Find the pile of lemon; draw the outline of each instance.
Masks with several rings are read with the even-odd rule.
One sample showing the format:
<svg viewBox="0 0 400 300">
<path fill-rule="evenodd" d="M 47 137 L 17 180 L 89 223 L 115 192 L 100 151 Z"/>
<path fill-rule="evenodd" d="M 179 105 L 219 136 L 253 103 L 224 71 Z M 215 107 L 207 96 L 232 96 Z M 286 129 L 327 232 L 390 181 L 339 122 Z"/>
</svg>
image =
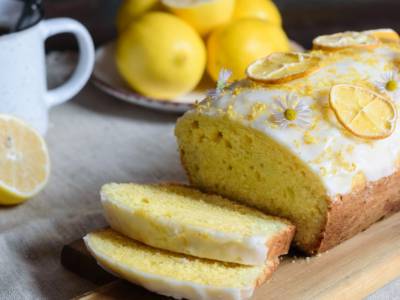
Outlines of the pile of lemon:
<svg viewBox="0 0 400 300">
<path fill-rule="evenodd" d="M 207 72 L 213 80 L 217 80 L 219 71 L 223 68 L 232 70 L 232 79 L 238 79 L 244 77 L 246 68 L 250 63 L 273 52 L 289 50 L 289 41 L 281 26 L 281 16 L 273 1 L 267 0 L 125 0 L 119 10 L 117 18 L 117 26 L 119 34 L 117 43 L 116 60 L 119 72 L 131 87 L 144 95 L 158 99 L 173 99 L 194 89 Z"/>
</svg>

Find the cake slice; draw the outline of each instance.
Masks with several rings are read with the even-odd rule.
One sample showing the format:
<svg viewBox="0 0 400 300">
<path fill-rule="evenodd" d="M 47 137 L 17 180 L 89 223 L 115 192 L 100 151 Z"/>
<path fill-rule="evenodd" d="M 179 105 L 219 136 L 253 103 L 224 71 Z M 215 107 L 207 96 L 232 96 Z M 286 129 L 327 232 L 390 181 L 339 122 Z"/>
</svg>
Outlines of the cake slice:
<svg viewBox="0 0 400 300">
<path fill-rule="evenodd" d="M 272 273 L 278 264 L 278 259 L 267 262 L 259 266 L 248 266 L 219 262 L 187 256 L 153 248 L 127 238 L 110 229 L 107 229 L 85 235 L 84 240 L 88 249 L 102 267 L 116 275 L 131 282 L 142 286 L 151 291 L 178 299 L 203 300 L 232 300 L 249 299 L 252 295 L 255 287 L 261 285 Z"/>
<path fill-rule="evenodd" d="M 178 185 L 145 185 L 133 184 L 107 184 L 101 188 L 101 197 L 106 219 L 112 228 L 126 236 L 154 247 L 203 258 L 249 265 L 257 265 L 264 264 L 266 260 L 287 253 L 289 246 L 294 234 L 294 226 L 284 220 L 266 215 L 256 210 L 237 204 L 219 196 L 207 194 L 186 186 Z"/>
</svg>

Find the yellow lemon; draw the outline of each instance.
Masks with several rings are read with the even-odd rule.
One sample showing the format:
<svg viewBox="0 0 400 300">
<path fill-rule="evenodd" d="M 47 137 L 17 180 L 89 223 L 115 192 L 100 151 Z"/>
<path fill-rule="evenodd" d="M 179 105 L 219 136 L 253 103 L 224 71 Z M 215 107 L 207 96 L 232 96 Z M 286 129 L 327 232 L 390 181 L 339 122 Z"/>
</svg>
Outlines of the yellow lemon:
<svg viewBox="0 0 400 300">
<path fill-rule="evenodd" d="M 292 52 L 281 53 L 283 52 L 275 52 L 264 58 L 259 59 L 254 62 L 247 68 L 246 73 L 250 79 L 270 84 L 278 84 L 288 82 L 308 75 L 317 70 L 318 70 L 321 58 L 304 53 Z"/>
<path fill-rule="evenodd" d="M 235 8 L 233 16 L 233 19 L 250 18 L 257 18 L 262 19 L 276 25 L 280 26 L 282 22 L 281 16 L 279 11 L 275 4 L 271 1 L 267 0 L 236 0 Z"/>
<path fill-rule="evenodd" d="M 171 99 L 191 91 L 199 82 L 204 72 L 206 61 L 206 52 L 204 42 L 194 29 L 177 17 L 170 14 L 159 12 L 151 12 L 140 17 L 127 28 L 120 36 L 117 42 L 116 61 L 120 73 L 130 86 L 144 95 L 158 99 Z"/>
<path fill-rule="evenodd" d="M 20 120 L 14 117 L 4 115 L 0 115 L 0 205 L 12 205 L 17 204 L 37 194 L 46 185 L 50 171 L 50 162 L 47 147 L 42 137 L 33 129 Z"/>
<path fill-rule="evenodd" d="M 397 117 L 397 111 L 395 106 L 392 101 L 368 89 L 358 86 L 346 84 L 340 84 L 332 87 L 330 94 L 329 103 L 339 122 L 348 130 L 356 136 L 367 139 L 382 139 L 390 136 L 395 128 Z"/>
<path fill-rule="evenodd" d="M 116 21 L 117 29 L 119 33 L 123 31 L 134 19 L 143 14 L 151 10 L 160 9 L 162 8 L 159 0 L 124 0 L 119 8 Z"/>
<path fill-rule="evenodd" d="M 207 71 L 214 80 L 217 80 L 219 71 L 223 68 L 228 69 L 232 71 L 232 79 L 239 79 L 245 76 L 245 71 L 248 65 L 257 59 L 268 55 L 273 52 L 284 52 L 289 50 L 289 41 L 284 31 L 279 27 L 259 19 L 251 18 L 247 19 L 241 19 L 233 22 L 217 30 L 211 34 L 207 42 L 208 56 Z"/>
<path fill-rule="evenodd" d="M 216 28 L 227 23 L 231 20 L 234 9 L 235 0 L 162 0 L 162 2 L 169 10 L 192 26 L 200 35 L 204 36 Z"/>
</svg>

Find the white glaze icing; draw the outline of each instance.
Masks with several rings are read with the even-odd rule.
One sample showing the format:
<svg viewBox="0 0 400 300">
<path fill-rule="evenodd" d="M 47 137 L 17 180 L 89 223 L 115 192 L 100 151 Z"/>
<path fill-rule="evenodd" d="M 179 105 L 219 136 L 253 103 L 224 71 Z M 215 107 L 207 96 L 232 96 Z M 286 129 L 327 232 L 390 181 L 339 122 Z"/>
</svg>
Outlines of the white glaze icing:
<svg viewBox="0 0 400 300">
<path fill-rule="evenodd" d="M 221 112 L 229 110 L 235 114 L 241 116 L 249 115 L 255 103 L 266 105 L 266 112 L 254 119 L 238 118 L 244 124 L 262 132 L 288 148 L 310 167 L 314 172 L 320 175 L 328 195 L 333 197 L 339 194 L 346 194 L 352 191 L 353 178 L 357 173 L 362 173 L 367 181 L 375 181 L 392 174 L 396 171 L 400 150 L 400 127 L 398 118 L 396 128 L 392 135 L 382 140 L 363 140 L 351 135 L 339 124 L 331 111 L 325 116 L 322 111 L 329 111 L 328 98 L 328 92 L 320 93 L 326 87 L 322 83 L 329 81 L 329 85 L 343 83 L 351 83 L 352 74 L 356 74 L 364 81 L 370 84 L 375 84 L 389 68 L 389 62 L 400 55 L 398 50 L 386 46 L 382 46 L 372 51 L 366 51 L 359 55 L 361 59 L 350 56 L 324 66 L 316 72 L 304 78 L 296 79 L 286 86 L 301 84 L 311 86 L 311 94 L 305 95 L 298 91 L 293 93 L 298 96 L 300 101 L 313 107 L 314 117 L 319 120 L 314 128 L 308 129 L 298 127 L 280 128 L 276 126 L 272 126 L 269 120 L 276 98 L 285 97 L 291 92 L 286 88 L 283 89 L 272 85 L 268 87 L 246 87 L 246 81 L 240 82 L 244 86 L 234 94 L 228 91 L 219 98 L 212 101 L 202 113 L 212 116 L 218 116 Z M 305 143 L 304 138 L 306 132 L 316 139 L 317 143 Z M 400 99 L 393 99 L 398 108 Z"/>
<path fill-rule="evenodd" d="M 135 210 L 126 206 L 119 202 L 108 199 L 106 195 L 102 193 L 101 196 L 105 216 L 109 225 L 116 231 L 134 239 L 139 240 L 148 245 L 155 247 L 199 257 L 222 261 L 238 263 L 249 265 L 257 265 L 264 264 L 268 256 L 269 250 L 267 246 L 270 237 L 259 235 L 247 236 L 237 233 L 226 233 L 201 227 L 175 222 L 173 220 L 160 217 L 145 215 L 139 210 Z"/>
<path fill-rule="evenodd" d="M 250 299 L 255 289 L 255 281 L 253 286 L 243 287 L 226 287 L 207 285 L 189 281 L 178 280 L 172 277 L 163 275 L 145 272 L 135 268 L 127 266 L 103 254 L 91 244 L 89 235 L 84 237 L 84 241 L 89 251 L 95 258 L 100 266 L 109 272 L 117 276 L 127 280 L 133 283 L 138 284 L 151 291 L 177 299 L 204 300 L 243 300 Z"/>
</svg>

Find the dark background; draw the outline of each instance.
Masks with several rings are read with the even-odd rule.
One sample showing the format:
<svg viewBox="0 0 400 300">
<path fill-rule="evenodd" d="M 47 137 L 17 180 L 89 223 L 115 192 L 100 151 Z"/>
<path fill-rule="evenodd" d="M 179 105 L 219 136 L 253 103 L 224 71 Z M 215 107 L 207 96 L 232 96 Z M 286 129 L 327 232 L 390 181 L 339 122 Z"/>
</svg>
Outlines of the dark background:
<svg viewBox="0 0 400 300">
<path fill-rule="evenodd" d="M 280 8 L 283 18 L 284 27 L 291 39 L 295 40 L 306 47 L 310 46 L 312 38 L 317 35 L 347 30 L 360 30 L 384 27 L 389 27 L 400 31 L 400 0 L 277 0 L 273 2 Z M 115 35 L 114 21 L 116 12 L 121 0 L 44 0 L 46 17 L 68 16 L 77 19 L 86 25 L 93 36 L 97 45 L 112 39 Z M 74 47 L 74 41 L 64 37 L 54 39 L 48 44 L 52 48 Z"/>
</svg>

